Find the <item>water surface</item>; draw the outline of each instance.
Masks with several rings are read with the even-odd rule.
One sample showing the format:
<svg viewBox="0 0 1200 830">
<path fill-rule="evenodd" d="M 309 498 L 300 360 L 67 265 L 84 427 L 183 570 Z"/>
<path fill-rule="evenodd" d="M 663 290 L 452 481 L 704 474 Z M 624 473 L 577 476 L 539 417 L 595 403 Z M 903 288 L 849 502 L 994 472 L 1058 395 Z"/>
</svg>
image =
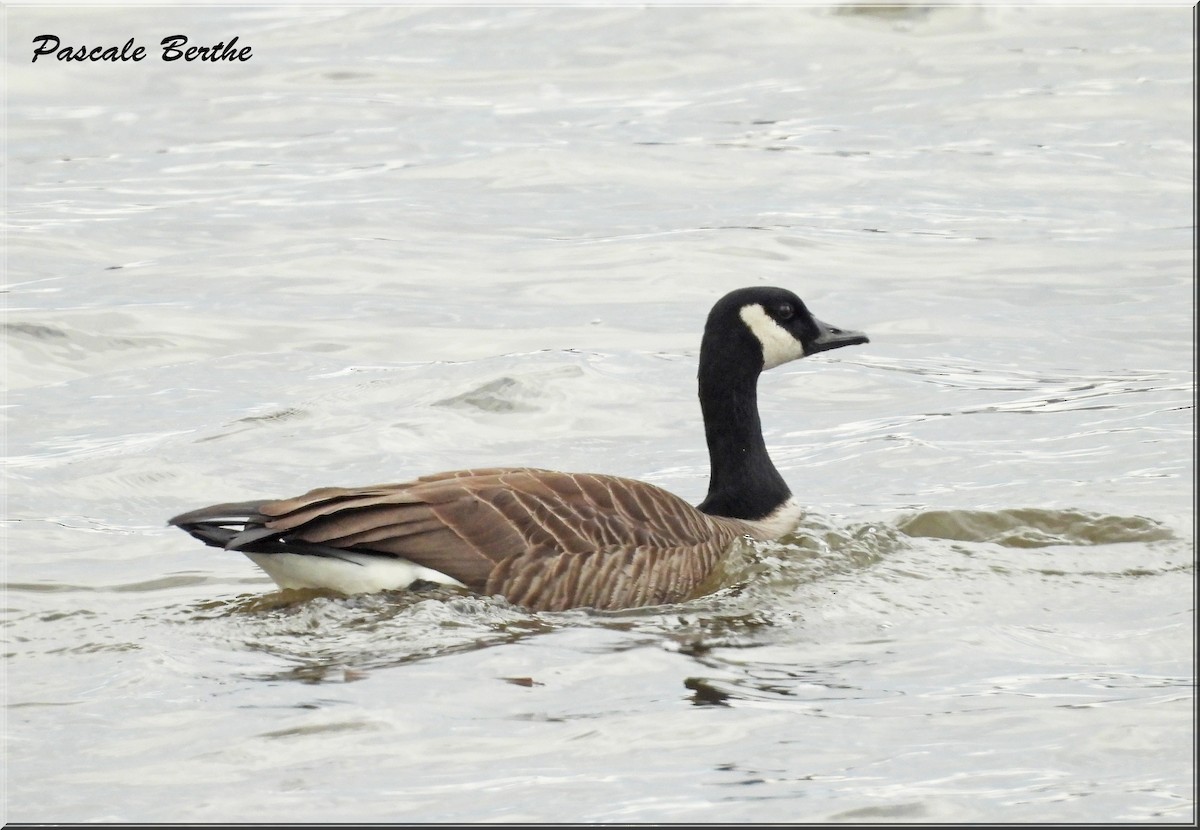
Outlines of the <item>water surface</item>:
<svg viewBox="0 0 1200 830">
<path fill-rule="evenodd" d="M 6 379 L 6 804 L 10 821 L 1047 822 L 1194 822 L 1194 488 L 1193 53 L 1189 10 L 1182 8 L 374 8 L 8 9 Z M 685 604 L 625 612 L 533 614 L 495 599 L 441 593 L 347 598 L 277 591 L 244 557 L 206 549 L 164 524 L 167 516 L 208 503 L 391 480 L 462 466 L 524 464 L 637 476 L 699 502 L 708 474 L 693 378 L 706 309 L 726 290 L 756 283 L 794 288 L 823 320 L 868 332 L 872 341 L 765 374 L 759 397 L 775 462 L 811 511 L 793 537 L 737 551 L 718 592 Z M 31 38 L 46 31 L 95 43 L 156 42 L 179 31 L 202 43 L 236 36 L 255 51 L 247 64 L 30 64 Z"/>
</svg>

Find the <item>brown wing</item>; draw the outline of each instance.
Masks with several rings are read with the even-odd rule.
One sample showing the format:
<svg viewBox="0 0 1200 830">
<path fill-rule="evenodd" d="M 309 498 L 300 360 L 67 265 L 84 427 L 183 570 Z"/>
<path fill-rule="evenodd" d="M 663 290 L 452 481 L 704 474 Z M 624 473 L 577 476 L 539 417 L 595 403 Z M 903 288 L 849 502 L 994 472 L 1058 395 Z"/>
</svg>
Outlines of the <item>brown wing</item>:
<svg viewBox="0 0 1200 830">
<path fill-rule="evenodd" d="M 579 606 L 618 608 L 680 600 L 692 596 L 736 537 L 746 532 L 737 521 L 706 516 L 678 497 L 653 485 L 613 476 L 564 473 L 526 468 L 494 468 L 443 473 L 406 483 L 352 489 L 323 488 L 295 498 L 258 505 L 266 527 L 291 539 L 333 547 L 395 554 L 447 574 L 479 593 L 502 595 L 516 603 L 547 611 Z"/>
</svg>

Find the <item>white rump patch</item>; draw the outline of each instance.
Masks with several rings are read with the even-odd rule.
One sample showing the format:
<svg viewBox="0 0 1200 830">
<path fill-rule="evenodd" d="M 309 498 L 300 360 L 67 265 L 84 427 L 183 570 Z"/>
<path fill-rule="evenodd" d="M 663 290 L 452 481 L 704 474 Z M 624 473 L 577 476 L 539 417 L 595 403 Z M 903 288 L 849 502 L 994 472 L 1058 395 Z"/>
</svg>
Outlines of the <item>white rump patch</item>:
<svg viewBox="0 0 1200 830">
<path fill-rule="evenodd" d="M 761 304 L 755 303 L 741 307 L 740 318 L 760 342 L 762 346 L 764 371 L 805 356 L 803 344 L 767 314 Z"/>
<path fill-rule="evenodd" d="M 405 589 L 418 580 L 463 587 L 460 582 L 444 574 L 401 558 L 378 556 L 345 551 L 342 558 L 292 553 L 273 553 L 243 552 L 282 588 L 304 588 L 333 590 L 347 595 L 370 593 L 385 590 Z"/>
</svg>

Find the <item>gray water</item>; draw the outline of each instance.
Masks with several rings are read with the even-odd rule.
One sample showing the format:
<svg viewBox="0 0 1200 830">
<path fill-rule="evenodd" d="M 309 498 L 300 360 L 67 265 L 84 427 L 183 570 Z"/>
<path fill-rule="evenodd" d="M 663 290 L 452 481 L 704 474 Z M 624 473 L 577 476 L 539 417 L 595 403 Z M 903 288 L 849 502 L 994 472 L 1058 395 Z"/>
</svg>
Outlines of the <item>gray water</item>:
<svg viewBox="0 0 1200 830">
<path fill-rule="evenodd" d="M 234 8 L 8 8 L 5 608 L 7 818 L 12 821 L 791 822 L 1191 822 L 1195 820 L 1193 53 L 1191 8 L 1104 7 Z M 700 325 L 725 290 L 755 283 L 790 286 L 827 322 L 868 332 L 872 341 L 764 374 L 760 397 L 771 454 L 810 512 L 795 536 L 735 553 L 718 593 L 675 606 L 616 613 L 530 613 L 496 599 L 448 594 L 341 597 L 279 592 L 245 557 L 205 548 L 164 523 L 169 515 L 206 504 L 384 481 L 464 466 L 523 464 L 637 476 L 698 502 L 708 468 L 694 387 Z M 32 38 L 50 32 L 70 44 L 147 46 L 143 63 L 31 62 Z M 179 32 L 201 45 L 237 37 L 254 55 L 246 63 L 161 62 L 157 42 Z"/>
</svg>

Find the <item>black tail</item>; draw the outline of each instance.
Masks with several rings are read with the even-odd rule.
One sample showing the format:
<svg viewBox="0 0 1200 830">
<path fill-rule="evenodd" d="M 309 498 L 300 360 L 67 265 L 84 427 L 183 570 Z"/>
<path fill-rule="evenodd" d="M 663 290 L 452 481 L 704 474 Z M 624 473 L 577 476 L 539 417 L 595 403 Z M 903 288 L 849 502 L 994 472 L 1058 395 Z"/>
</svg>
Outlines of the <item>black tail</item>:
<svg viewBox="0 0 1200 830">
<path fill-rule="evenodd" d="M 180 514 L 168 520 L 169 525 L 177 526 L 192 536 L 208 545 L 225 549 L 239 549 L 236 539 L 246 531 L 255 528 L 262 529 L 261 525 L 262 517 L 257 508 L 264 502 L 258 501 L 247 502 L 219 504 Z"/>
<path fill-rule="evenodd" d="M 176 526 L 207 545 L 228 550 L 261 553 L 294 553 L 343 559 L 344 550 L 324 545 L 287 538 L 286 533 L 265 527 L 266 517 L 259 512 L 262 501 L 219 504 L 183 513 L 168 520 L 169 525 Z M 392 556 L 380 552 L 379 556 Z"/>
</svg>

